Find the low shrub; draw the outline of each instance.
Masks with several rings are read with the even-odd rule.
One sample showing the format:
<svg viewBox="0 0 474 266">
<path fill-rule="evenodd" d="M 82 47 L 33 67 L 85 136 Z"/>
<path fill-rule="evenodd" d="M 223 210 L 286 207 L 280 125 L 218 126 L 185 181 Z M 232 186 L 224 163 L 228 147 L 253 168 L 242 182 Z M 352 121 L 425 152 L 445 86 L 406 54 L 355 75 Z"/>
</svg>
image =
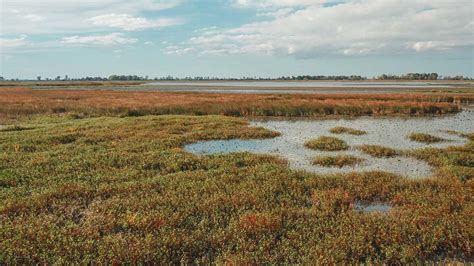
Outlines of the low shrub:
<svg viewBox="0 0 474 266">
<path fill-rule="evenodd" d="M 348 155 L 339 155 L 337 156 L 323 156 L 317 157 L 313 160 L 313 164 L 322 166 L 327 167 L 338 167 L 340 168 L 346 166 L 354 166 L 359 164 L 363 162 L 364 160 L 360 158 L 354 156 Z"/>
<path fill-rule="evenodd" d="M 394 149 L 387 147 L 386 147 L 379 145 L 362 145 L 358 147 L 359 150 L 374 157 L 380 158 L 385 157 L 392 157 L 400 155 L 400 152 Z"/>
<path fill-rule="evenodd" d="M 442 142 L 448 140 L 439 137 L 424 133 L 412 133 L 408 136 L 410 140 L 414 141 L 428 144 Z"/>
<path fill-rule="evenodd" d="M 335 127 L 331 129 L 330 128 L 330 132 L 334 134 L 342 134 L 359 135 L 363 135 L 367 134 L 367 132 L 362 130 L 352 129 L 354 128 L 342 127 Z"/>
<path fill-rule="evenodd" d="M 312 149 L 316 150 L 331 151 L 335 151 L 346 150 L 349 148 L 348 144 L 344 141 L 340 139 L 334 137 L 324 136 L 319 137 L 319 138 L 307 141 L 305 144 L 306 147 Z"/>
<path fill-rule="evenodd" d="M 7 132 L 20 131 L 32 129 L 31 127 L 26 127 L 18 125 L 12 125 L 8 126 L 0 127 L 0 132 Z"/>
</svg>

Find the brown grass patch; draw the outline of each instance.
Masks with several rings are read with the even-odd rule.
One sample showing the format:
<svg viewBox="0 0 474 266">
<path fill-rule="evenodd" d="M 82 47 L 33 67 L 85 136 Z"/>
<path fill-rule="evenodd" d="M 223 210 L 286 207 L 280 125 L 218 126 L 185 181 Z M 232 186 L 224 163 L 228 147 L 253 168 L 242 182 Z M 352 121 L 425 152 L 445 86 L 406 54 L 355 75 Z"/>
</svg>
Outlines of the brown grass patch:
<svg viewBox="0 0 474 266">
<path fill-rule="evenodd" d="M 276 116 L 299 117 L 312 117 L 332 115 L 346 115 L 350 116 L 367 115 L 420 115 L 454 113 L 460 111 L 460 103 L 474 102 L 474 94 L 459 94 L 455 96 L 447 94 L 304 94 L 260 94 L 194 93 L 132 91 L 92 90 L 34 90 L 27 88 L 1 88 L 0 93 L 0 117 L 11 117 L 42 113 L 80 113 L 89 116 L 112 115 L 138 116 L 152 114 L 174 114 L 205 115 L 212 114 L 232 116 Z"/>
</svg>

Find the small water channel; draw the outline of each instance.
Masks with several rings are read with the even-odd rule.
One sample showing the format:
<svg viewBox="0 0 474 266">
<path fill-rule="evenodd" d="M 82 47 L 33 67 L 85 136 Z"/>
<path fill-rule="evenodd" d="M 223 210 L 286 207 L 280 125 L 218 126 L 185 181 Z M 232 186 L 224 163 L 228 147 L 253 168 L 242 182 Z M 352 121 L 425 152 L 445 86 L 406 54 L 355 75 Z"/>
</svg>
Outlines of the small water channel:
<svg viewBox="0 0 474 266">
<path fill-rule="evenodd" d="M 428 147 L 440 147 L 464 145 L 467 141 L 465 138 L 445 132 L 443 130 L 453 130 L 461 132 L 474 132 L 474 112 L 471 108 L 454 115 L 439 117 L 407 118 L 383 118 L 365 117 L 353 119 L 307 120 L 283 120 L 251 121 L 252 126 L 261 127 L 280 132 L 281 136 L 272 139 L 254 140 L 242 140 L 241 139 L 205 141 L 184 146 L 185 150 L 192 153 L 201 155 L 209 154 L 239 152 L 250 152 L 260 154 L 270 154 L 279 156 L 288 160 L 291 168 L 302 169 L 313 172 L 323 174 L 358 171 L 370 171 L 377 170 L 390 172 L 413 178 L 427 177 L 432 175 L 432 168 L 425 162 L 410 157 L 400 156 L 389 158 L 374 158 L 359 151 L 353 147 L 361 144 L 380 145 L 397 149 L 414 149 Z M 344 140 L 351 146 L 350 150 L 337 152 L 315 151 L 304 147 L 304 142 L 321 136 L 334 136 Z M 336 155 L 339 154 L 353 155 L 365 159 L 360 165 L 338 168 L 313 165 L 312 160 L 317 156 Z M 433 144 L 425 144 L 412 141 L 406 137 L 412 132 L 420 132 L 427 133 L 447 139 L 449 141 Z M 332 134 L 329 130 L 337 125 L 367 131 L 366 135 L 357 136 L 341 134 Z"/>
<path fill-rule="evenodd" d="M 226 81 L 220 82 L 216 81 L 210 82 L 202 81 L 200 82 L 152 82 L 143 85 L 148 86 L 167 86 L 171 85 L 176 86 L 190 86 L 194 87 L 198 86 L 215 87 L 242 87 L 265 88 L 284 88 L 291 87 L 298 88 L 296 87 L 305 88 L 345 88 L 349 87 L 356 88 L 368 88 L 372 87 L 383 88 L 449 88 L 453 87 L 453 85 L 433 82 L 419 82 L 415 81 L 409 82 L 401 82 L 365 81 L 351 82 L 317 81 Z"/>
<path fill-rule="evenodd" d="M 419 81 L 405 82 L 401 81 L 397 82 L 369 81 L 348 82 L 322 81 L 218 81 L 170 82 L 163 81 L 159 82 L 153 82 L 144 84 L 133 89 L 165 91 L 166 92 L 195 92 L 218 93 L 239 93 L 243 94 L 254 93 L 278 94 L 295 93 L 305 94 L 322 93 L 394 93 L 413 90 L 420 91 L 428 91 L 436 89 L 447 89 L 454 88 L 458 86 L 464 87 L 473 85 L 469 82 L 446 83 L 434 82 L 423 82 Z"/>
</svg>

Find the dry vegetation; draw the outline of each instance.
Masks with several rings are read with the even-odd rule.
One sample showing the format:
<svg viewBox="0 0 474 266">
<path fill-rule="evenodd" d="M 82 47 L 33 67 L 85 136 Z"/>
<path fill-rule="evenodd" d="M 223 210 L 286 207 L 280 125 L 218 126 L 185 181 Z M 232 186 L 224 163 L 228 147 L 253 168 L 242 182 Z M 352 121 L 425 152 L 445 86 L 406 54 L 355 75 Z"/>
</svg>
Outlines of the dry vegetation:
<svg viewBox="0 0 474 266">
<path fill-rule="evenodd" d="M 313 164 L 318 165 L 325 167 L 337 167 L 341 168 L 347 166 L 353 166 L 361 164 L 364 160 L 364 159 L 349 155 L 338 155 L 336 156 L 321 156 L 317 157 L 313 160 Z"/>
<path fill-rule="evenodd" d="M 5 81 L 0 83 L 0 88 L 3 87 L 50 87 L 67 88 L 90 87 L 102 87 L 131 86 L 140 85 L 146 83 L 145 81 L 43 81 L 37 82 L 33 81 L 23 82 L 15 82 Z"/>
<path fill-rule="evenodd" d="M 350 147 L 349 146 L 346 142 L 337 138 L 328 136 L 321 136 L 321 137 L 307 141 L 304 145 L 309 149 L 327 151 L 337 151 L 346 150 Z"/>
<path fill-rule="evenodd" d="M 420 115 L 454 113 L 459 111 L 461 103 L 474 102 L 474 94 L 323 94 L 284 94 L 280 95 L 260 94 L 241 94 L 177 93 L 134 91 L 88 90 L 63 89 L 59 90 L 34 90 L 27 88 L 0 88 L 0 118 L 35 114 L 70 113 L 85 117 L 107 115 L 118 116 L 137 116 L 149 114 L 170 114 L 205 115 L 210 114 L 232 116 L 299 116 L 308 117 L 334 115 L 347 115 L 351 116 L 366 115 Z"/>
<path fill-rule="evenodd" d="M 391 148 L 378 145 L 359 145 L 361 146 L 357 147 L 359 150 L 365 153 L 374 157 L 380 158 L 387 157 L 392 157 L 400 155 L 402 152 L 396 150 Z"/>
<path fill-rule="evenodd" d="M 79 119 L 47 116 L 35 118 L 17 126 L 26 130 L 0 132 L 0 261 L 7 264 L 165 263 L 189 263 L 306 264 L 353 263 L 418 263 L 438 261 L 472 261 L 474 234 L 473 141 L 463 147 L 414 151 L 412 155 L 428 161 L 438 169 L 436 179 L 412 180 L 381 172 L 342 174 L 321 177 L 306 172 L 290 170 L 284 162 L 272 157 L 240 153 L 199 157 L 186 153 L 180 148 L 184 143 L 207 139 L 272 137 L 275 133 L 260 129 L 248 128 L 241 119 L 218 116 L 182 116 L 108 117 Z M 386 214 L 354 211 L 354 203 L 361 202 L 388 202 L 393 208 Z"/>
<path fill-rule="evenodd" d="M 414 141 L 428 144 L 442 142 L 447 140 L 439 137 L 424 133 L 411 133 L 408 137 L 410 140 Z"/>
<path fill-rule="evenodd" d="M 331 129 L 330 128 L 330 132 L 334 134 L 342 134 L 359 135 L 363 135 L 367 134 L 367 132 L 362 130 L 352 129 L 354 128 L 342 127 L 335 127 Z"/>
<path fill-rule="evenodd" d="M 451 95 L 447 94 L 313 95 L 262 95 L 60 90 L 33 90 L 25 88 L 0 88 L 0 119 L 8 118 L 7 125 L 0 126 L 0 264 L 212 264 L 216 263 L 249 264 L 420 264 L 434 262 L 472 262 L 474 237 L 474 133 L 455 132 L 471 141 L 464 146 L 441 149 L 430 148 L 403 152 L 403 154 L 425 160 L 437 170 L 434 178 L 421 180 L 413 180 L 382 172 L 353 173 L 324 176 L 289 169 L 286 162 L 271 156 L 244 153 L 204 156 L 195 156 L 182 150 L 184 144 L 202 140 L 242 138 L 269 138 L 279 134 L 260 128 L 250 128 L 243 119 L 233 117 L 170 115 L 134 117 L 149 114 L 221 114 L 231 116 L 415 115 L 459 112 L 459 102 L 473 101 L 474 96 L 470 94 Z M 394 207 L 387 213 L 364 213 L 354 209 L 357 202 L 384 202 Z M 394 156 L 402 152 L 376 146 L 362 148 L 365 152 L 377 156 Z M 320 147 L 348 147 L 333 137 Z"/>
</svg>

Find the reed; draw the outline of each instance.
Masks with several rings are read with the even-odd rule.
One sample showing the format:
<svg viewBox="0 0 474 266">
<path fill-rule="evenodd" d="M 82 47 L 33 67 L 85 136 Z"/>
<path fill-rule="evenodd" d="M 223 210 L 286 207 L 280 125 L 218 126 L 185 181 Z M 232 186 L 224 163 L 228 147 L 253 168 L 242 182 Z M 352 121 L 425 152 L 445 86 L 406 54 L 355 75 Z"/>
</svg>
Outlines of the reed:
<svg viewBox="0 0 474 266">
<path fill-rule="evenodd" d="M 316 117 L 328 116 L 395 115 L 435 115 L 460 112 L 461 108 L 460 102 L 466 103 L 474 101 L 474 94 L 461 94 L 454 96 L 447 94 L 304 94 L 279 95 L 263 94 L 174 93 L 137 91 L 89 90 L 60 89 L 54 90 L 34 90 L 27 88 L 13 88 L 5 87 L 0 90 L 0 117 L 14 117 L 38 114 L 61 114 L 74 113 L 82 116 L 95 117 L 104 115 L 110 116 L 164 115 L 169 114 L 244 116 L 250 117 L 259 116 Z"/>
</svg>

